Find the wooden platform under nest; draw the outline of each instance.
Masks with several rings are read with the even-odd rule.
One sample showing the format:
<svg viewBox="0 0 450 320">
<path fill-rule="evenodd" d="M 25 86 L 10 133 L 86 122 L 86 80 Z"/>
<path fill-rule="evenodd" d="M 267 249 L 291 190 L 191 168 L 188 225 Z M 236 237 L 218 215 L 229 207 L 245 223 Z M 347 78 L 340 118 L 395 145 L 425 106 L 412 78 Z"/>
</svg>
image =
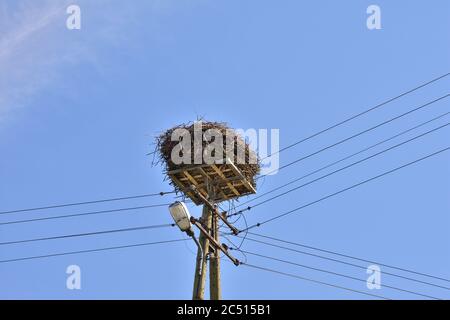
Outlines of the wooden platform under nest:
<svg viewBox="0 0 450 320">
<path fill-rule="evenodd" d="M 169 171 L 168 174 L 177 187 L 182 191 L 197 205 L 202 204 L 201 199 L 190 189 L 192 185 L 206 198 L 208 198 L 208 185 L 214 189 L 215 197 L 209 200 L 216 202 L 220 202 L 247 195 L 256 193 L 255 189 L 249 181 L 245 178 L 241 172 L 232 162 L 227 159 L 224 164 L 208 164 L 187 166 L 176 170 Z"/>
</svg>

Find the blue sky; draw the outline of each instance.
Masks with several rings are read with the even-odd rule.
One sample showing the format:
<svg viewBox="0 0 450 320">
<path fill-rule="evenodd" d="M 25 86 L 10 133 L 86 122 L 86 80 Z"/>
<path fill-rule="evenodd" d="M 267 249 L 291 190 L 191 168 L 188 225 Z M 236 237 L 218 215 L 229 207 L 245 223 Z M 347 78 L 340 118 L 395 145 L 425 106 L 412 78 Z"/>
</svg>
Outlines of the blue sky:
<svg viewBox="0 0 450 320">
<path fill-rule="evenodd" d="M 280 146 L 285 146 L 450 70 L 449 3 L 443 0 L 430 4 L 424 1 L 205 1 L 72 1 L 81 7 L 82 29 L 70 31 L 65 28 L 67 1 L 0 1 L 0 211 L 170 190 L 160 167 L 152 167 L 149 153 L 155 135 L 171 126 L 201 117 L 226 122 L 237 128 L 280 128 Z M 448 278 L 450 278 L 449 156 L 447 152 L 274 222 L 256 230 L 261 233 Z M 0 264 L 0 298 L 105 299 L 191 299 L 195 246 L 191 242 Z M 448 146 L 448 127 L 248 212 L 248 223 L 256 223 Z M 364 299 L 368 296 L 288 278 L 222 262 L 223 297 L 229 299 Z M 172 222 L 165 207 L 130 212 L 0 226 L 0 241 L 7 241 Z M 261 193 L 449 110 L 449 100 L 444 100 L 263 179 L 257 190 Z M 448 93 L 449 77 L 279 155 L 281 165 Z M 0 260 L 52 253 L 182 238 L 177 229 L 171 228 L 3 246 L 0 251 Z M 362 283 L 249 256 L 248 262 L 395 299 L 419 297 L 389 289 L 368 291 Z M 94 205 L 2 215 L 0 222 L 64 214 L 170 202 L 173 196 Z M 366 271 L 276 249 L 247 241 L 244 249 L 365 279 Z M 382 283 L 449 299 L 449 291 L 382 275 Z M 82 267 L 82 290 L 67 290 L 65 269 L 73 263 Z M 382 30 L 366 29 L 366 8 L 373 3 L 381 6 Z M 449 121 L 448 116 L 387 144 L 393 145 Z M 202 209 L 190 206 L 192 215 L 199 216 Z"/>
</svg>

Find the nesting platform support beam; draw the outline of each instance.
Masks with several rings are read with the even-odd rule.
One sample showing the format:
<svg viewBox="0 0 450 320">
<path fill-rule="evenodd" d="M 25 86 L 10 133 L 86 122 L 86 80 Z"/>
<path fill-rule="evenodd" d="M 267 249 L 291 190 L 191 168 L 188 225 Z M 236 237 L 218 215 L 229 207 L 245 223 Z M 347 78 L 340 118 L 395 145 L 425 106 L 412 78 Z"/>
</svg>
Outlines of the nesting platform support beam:
<svg viewBox="0 0 450 320">
<path fill-rule="evenodd" d="M 229 166 L 236 175 L 236 176 L 241 178 L 242 184 L 249 190 L 251 190 L 251 193 L 256 193 L 256 189 L 250 184 L 239 169 L 228 159 L 226 159 L 227 166 Z"/>
<path fill-rule="evenodd" d="M 221 178 L 225 181 L 226 181 L 227 186 L 233 191 L 236 196 L 240 196 L 240 194 L 236 189 L 231 183 L 230 181 L 227 181 L 227 178 L 225 176 L 216 165 L 212 165 L 212 167 L 214 170 L 219 176 Z"/>
<path fill-rule="evenodd" d="M 257 193 L 252 184 L 248 181 L 238 167 L 228 159 L 224 159 L 222 164 L 209 164 L 187 166 L 174 170 L 169 171 L 168 174 L 175 185 L 182 191 L 197 205 L 203 204 L 202 199 L 196 194 L 191 191 L 191 186 L 195 187 L 201 195 L 216 203 L 247 195 Z M 213 184 L 218 191 L 214 193 L 213 197 L 208 197 L 208 185 Z"/>
</svg>

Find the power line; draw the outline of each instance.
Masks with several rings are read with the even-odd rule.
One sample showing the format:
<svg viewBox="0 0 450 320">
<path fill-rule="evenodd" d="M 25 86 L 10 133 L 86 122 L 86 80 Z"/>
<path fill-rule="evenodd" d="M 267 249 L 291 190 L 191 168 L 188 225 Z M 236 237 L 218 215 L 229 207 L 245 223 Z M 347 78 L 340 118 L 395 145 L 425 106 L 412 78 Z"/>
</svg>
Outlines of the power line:
<svg viewBox="0 0 450 320">
<path fill-rule="evenodd" d="M 309 266 L 286 260 L 281 259 L 252 252 L 240 249 L 243 253 L 270 260 L 292 265 L 320 272 L 334 275 L 353 280 L 361 282 L 366 282 L 366 280 L 336 272 L 319 268 Z M 408 293 L 427 298 L 435 300 L 441 300 L 443 299 L 432 296 L 409 290 L 400 288 L 393 286 L 387 285 L 383 283 L 383 287 L 403 292 Z"/>
<path fill-rule="evenodd" d="M 337 285 L 332 284 L 325 282 L 312 279 L 296 275 L 279 271 L 274 269 L 270 269 L 265 267 L 258 266 L 253 264 L 245 263 L 241 263 L 242 266 L 244 266 L 269 272 L 301 280 L 303 280 L 332 287 L 361 294 L 386 300 L 390 300 L 392 299 L 379 295 L 371 294 L 369 293 L 353 289 Z"/>
<path fill-rule="evenodd" d="M 317 132 L 311 135 L 293 143 L 261 159 L 261 161 L 267 158 L 291 148 L 297 145 L 313 138 L 319 135 L 335 128 L 350 121 L 379 108 L 402 97 L 420 89 L 440 80 L 450 75 L 450 73 L 447 73 L 424 83 L 418 86 L 413 88 L 385 101 L 374 106 L 364 111 L 350 117 L 331 126 Z"/>
<path fill-rule="evenodd" d="M 336 252 L 336 251 L 327 250 L 295 242 L 289 241 L 274 237 L 260 234 L 251 232 L 247 232 L 251 235 L 276 241 L 292 245 L 306 248 L 318 251 L 335 255 L 347 258 L 377 265 L 394 269 L 405 272 L 412 273 L 418 275 L 448 282 L 450 282 L 450 280 L 440 277 L 416 271 L 409 269 L 402 268 L 371 260 L 360 258 L 353 256 Z"/>
<path fill-rule="evenodd" d="M 0 212 L 0 215 L 12 213 L 24 212 L 40 210 L 59 208 L 65 207 L 82 205 L 100 203 L 118 201 L 125 200 L 142 198 L 158 196 L 163 196 L 169 194 L 175 193 L 175 191 L 168 192 L 163 192 L 147 194 L 131 196 L 123 197 L 119 197 L 113 198 L 88 201 L 72 203 L 52 205 L 47 206 L 30 208 L 5 211 Z"/>
<path fill-rule="evenodd" d="M 231 241 L 227 235 L 225 235 L 221 234 L 221 236 L 225 238 L 231 246 L 235 246 L 233 247 L 229 247 L 230 250 L 236 250 L 240 252 L 244 257 L 245 261 L 247 261 L 247 258 L 245 254 L 241 249 L 241 247 L 245 240 L 244 237 L 239 245 L 236 245 L 232 240 Z"/>
<path fill-rule="evenodd" d="M 449 150 L 450 146 L 445 148 L 421 158 L 420 158 L 408 163 L 368 179 L 360 182 L 349 187 L 345 188 L 333 193 L 319 199 L 306 204 L 281 214 L 269 219 L 262 222 L 257 223 L 243 230 L 238 231 L 241 232 L 246 231 L 270 222 L 293 213 L 310 206 L 345 192 L 377 179 L 385 176 L 392 173 L 409 166 Z"/>
<path fill-rule="evenodd" d="M 178 242 L 189 240 L 190 239 L 174 239 L 176 240 L 171 240 L 152 242 L 143 243 L 128 245 L 119 246 L 102 248 L 77 251 L 58 253 L 43 255 L 26 257 L 4 260 L 0 260 L 0 263 L 7 263 L 21 261 L 38 259 L 55 257 L 60 256 L 79 254 L 95 252 L 113 250 L 128 248 L 146 246 Z"/>
<path fill-rule="evenodd" d="M 345 157 L 340 159 L 320 168 L 302 176 L 280 186 L 274 188 L 270 190 L 237 205 L 236 207 L 241 207 L 245 205 L 269 194 L 301 180 L 335 165 L 346 160 L 380 145 L 396 138 L 416 129 L 434 121 L 447 116 L 450 112 L 445 112 L 445 113 L 426 121 L 419 124 L 415 126 L 388 138 L 376 143 L 357 152 Z"/>
<path fill-rule="evenodd" d="M 252 206 L 249 206 L 245 209 L 240 210 L 229 216 L 240 214 L 245 211 L 251 210 L 251 209 L 271 201 L 297 190 L 335 174 L 352 167 L 356 165 L 371 159 L 410 142 L 427 135 L 436 131 L 444 128 L 450 125 L 450 122 L 435 128 L 416 136 L 395 145 L 381 151 L 359 160 L 348 165 L 333 171 L 301 185 L 274 196 L 258 203 Z"/>
<path fill-rule="evenodd" d="M 366 270 L 366 267 L 364 266 L 341 260 L 313 253 L 299 250 L 263 241 L 254 239 L 247 236 L 246 240 L 262 244 L 273 247 L 305 255 L 342 264 L 361 269 Z M 415 282 L 430 286 L 439 288 L 441 289 L 450 290 L 450 287 L 448 287 L 421 280 L 401 275 L 383 270 L 383 274 L 406 280 Z"/>
<path fill-rule="evenodd" d="M 40 241 L 51 240 L 62 239 L 67 238 L 80 237 L 96 235 L 113 233 L 126 232 L 142 230 L 154 229 L 158 228 L 171 227 L 175 226 L 175 224 L 162 224 L 160 225 L 155 225 L 136 227 L 119 229 L 100 231 L 84 233 L 65 235 L 56 236 L 39 238 L 20 240 L 4 242 L 0 242 L 0 245 L 7 245 L 25 243 Z"/>
<path fill-rule="evenodd" d="M 150 208 L 161 207 L 167 207 L 171 203 L 165 203 L 163 204 L 159 204 L 142 206 L 122 208 L 116 209 L 96 211 L 81 213 L 65 215 L 54 216 L 38 218 L 29 219 L 13 221 L 3 222 L 0 223 L 0 226 L 5 225 L 25 223 L 41 221 L 59 219 L 76 217 L 85 216 L 95 215 L 107 213 L 111 213 L 128 211 L 144 209 Z"/>
<path fill-rule="evenodd" d="M 286 168 L 292 165 L 300 162 L 311 157 L 329 149 L 357 137 L 398 119 L 421 109 L 433 104 L 450 96 L 450 93 L 440 97 L 417 107 L 395 117 L 389 119 L 369 128 L 362 131 L 351 136 L 341 140 L 333 144 L 327 146 L 319 150 L 297 159 L 267 173 L 259 176 L 255 179 L 259 179 L 266 176 L 278 171 Z"/>
</svg>

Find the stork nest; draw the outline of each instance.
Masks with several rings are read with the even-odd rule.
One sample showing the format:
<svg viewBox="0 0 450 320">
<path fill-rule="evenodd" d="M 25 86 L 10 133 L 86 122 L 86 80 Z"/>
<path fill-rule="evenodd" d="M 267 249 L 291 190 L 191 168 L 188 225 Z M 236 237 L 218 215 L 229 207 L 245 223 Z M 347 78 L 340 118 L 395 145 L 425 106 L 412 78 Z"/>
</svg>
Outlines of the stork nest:
<svg viewBox="0 0 450 320">
<path fill-rule="evenodd" d="M 228 157 L 231 161 L 241 172 L 250 184 L 256 189 L 256 177 L 260 171 L 260 162 L 256 153 L 250 147 L 249 143 L 243 139 L 243 137 L 225 123 L 221 122 L 211 122 L 202 120 L 202 144 L 201 153 L 202 151 L 201 163 L 195 163 L 194 160 L 195 155 L 198 150 L 194 150 L 194 122 L 191 122 L 179 125 L 167 130 L 156 137 L 155 157 L 154 164 L 161 164 L 164 168 L 164 173 L 177 193 L 183 192 L 171 178 L 168 172 L 173 170 L 202 165 L 207 164 L 204 160 L 203 156 L 208 145 L 214 142 L 214 138 L 210 143 L 203 138 L 206 130 L 211 129 L 215 129 L 222 135 L 223 145 L 223 155 L 215 155 L 213 151 L 211 156 L 225 160 L 227 157 L 226 151 L 227 135 L 233 137 L 232 149 L 229 145 L 228 150 L 232 151 L 234 155 L 232 158 Z M 176 129 L 185 129 L 190 133 L 191 153 L 190 163 L 185 163 L 177 164 L 172 161 L 172 150 L 181 142 L 177 140 L 172 141 L 172 135 Z M 183 150 L 180 150 L 179 155 L 181 158 L 183 155 Z M 241 160 L 237 157 L 241 154 Z M 245 161 L 242 160 L 244 154 Z M 227 142 L 230 143 L 230 138 Z"/>
</svg>

